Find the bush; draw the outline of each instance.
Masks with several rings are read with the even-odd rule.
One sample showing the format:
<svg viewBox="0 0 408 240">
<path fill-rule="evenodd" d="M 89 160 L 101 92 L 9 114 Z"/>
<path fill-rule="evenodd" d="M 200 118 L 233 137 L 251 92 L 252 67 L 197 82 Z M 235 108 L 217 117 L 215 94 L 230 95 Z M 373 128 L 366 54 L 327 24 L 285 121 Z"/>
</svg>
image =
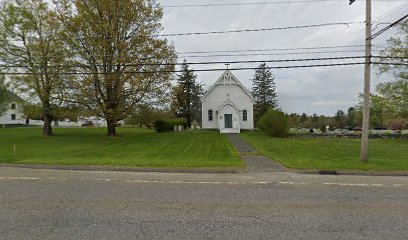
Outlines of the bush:
<svg viewBox="0 0 408 240">
<path fill-rule="evenodd" d="M 259 122 L 260 124 L 261 129 L 271 136 L 276 137 L 286 137 L 286 136 L 288 132 L 289 128 L 288 116 L 284 113 L 278 110 L 270 110 L 262 116 Z"/>
<path fill-rule="evenodd" d="M 187 124 L 187 121 L 184 119 L 162 119 L 160 120 L 156 120 L 155 124 L 155 128 L 158 133 L 169 131 L 174 131 L 174 126 L 183 125 L 185 128 Z"/>
<path fill-rule="evenodd" d="M 324 124 L 322 125 L 321 125 L 320 129 L 322 133 L 325 133 L 327 129 L 325 124 Z"/>
</svg>

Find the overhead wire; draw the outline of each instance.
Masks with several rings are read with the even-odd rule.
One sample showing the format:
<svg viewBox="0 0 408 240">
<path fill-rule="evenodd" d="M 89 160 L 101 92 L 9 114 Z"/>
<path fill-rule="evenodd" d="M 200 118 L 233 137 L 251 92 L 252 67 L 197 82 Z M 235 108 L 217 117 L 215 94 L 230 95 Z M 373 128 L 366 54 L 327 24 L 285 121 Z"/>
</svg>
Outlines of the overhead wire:
<svg viewBox="0 0 408 240">
<path fill-rule="evenodd" d="M 196 32 L 178 33 L 155 34 L 151 35 L 154 37 L 169 37 L 186 36 L 198 35 L 221 34 L 236 33 L 251 32 L 274 31 L 282 30 L 305 29 L 310 28 L 314 28 L 332 26 L 345 26 L 349 27 L 349 25 L 356 24 L 361 24 L 365 22 L 361 21 L 359 22 L 340 22 L 322 23 L 318 24 L 300 25 L 295 26 L 275 27 L 268 28 L 248 29 L 229 30 L 221 31 Z M 6 41 L 15 42 L 24 42 L 20 39 L 0 39 L 1 42 L 8 42 Z M 101 40 L 107 41 L 112 39 L 105 38 Z M 97 37 L 93 37 L 93 39 L 97 39 Z M 64 40 L 62 39 L 56 39 L 54 40 Z M 31 39 L 36 39 L 35 37 Z"/>
<path fill-rule="evenodd" d="M 286 4 L 307 3 L 314 3 L 335 2 L 341 2 L 339 1 L 348 2 L 344 0 L 288 0 L 284 1 L 280 0 L 278 1 L 273 1 L 253 2 L 249 2 L 227 3 L 215 3 L 193 4 L 188 4 L 168 5 L 164 5 L 161 7 L 166 8 L 178 8 L 199 7 L 228 7 L 234 6 L 255 5 L 260 5 L 281 4 Z M 376 1 L 400 2 L 404 0 L 402 0 L 373 0 Z"/>
<path fill-rule="evenodd" d="M 343 57 L 337 57 L 315 58 L 288 59 L 259 60 L 246 60 L 224 61 L 219 61 L 197 62 L 187 62 L 188 65 L 202 65 L 225 64 L 231 64 L 254 63 L 276 63 L 289 62 L 320 61 L 337 60 L 358 59 L 362 59 L 366 56 L 345 56 Z M 72 65 L 50 65 L 44 66 L 36 65 L 32 66 L 24 65 L 0 65 L 1 68 L 25 68 L 23 67 L 37 68 L 83 68 L 90 67 L 90 65 L 82 65 L 74 64 Z M 117 66 L 128 67 L 153 66 L 167 66 L 182 65 L 185 63 L 138 63 L 134 64 L 112 64 L 113 67 L 119 67 Z M 371 56 L 374 58 L 398 59 L 403 60 L 408 60 L 408 58 L 404 57 L 384 56 Z M 104 66 L 101 64 L 95 64 L 92 66 Z"/>
<path fill-rule="evenodd" d="M 301 50 L 305 50 L 326 49 L 347 48 L 362 48 L 366 45 L 360 44 L 356 44 L 358 45 L 345 45 L 329 46 L 309 47 L 303 47 L 283 48 L 279 48 L 259 49 L 247 49 L 227 50 L 221 50 L 201 51 L 192 51 L 178 52 L 178 54 L 192 54 L 213 53 L 219 53 L 240 52 L 257 52 L 278 51 L 284 51 Z M 383 48 L 383 46 L 375 45 L 372 46 L 375 48 Z"/>
<path fill-rule="evenodd" d="M 398 24 L 407 18 L 408 18 L 408 14 L 406 14 L 406 15 L 394 22 L 387 26 L 375 33 L 371 35 L 370 39 L 373 39 L 377 37 L 386 31 L 390 29 L 394 26 Z"/>
<path fill-rule="evenodd" d="M 121 74 L 146 74 L 169 73 L 180 73 L 184 70 L 172 70 L 166 71 L 138 71 L 116 72 L 118 73 L 113 72 L 109 73 L 99 72 L 74 72 L 48 73 L 51 75 L 94 75 L 96 74 L 101 75 L 105 75 L 110 74 L 108 75 Z M 322 64 L 303 65 L 281 66 L 273 66 L 267 67 L 270 69 L 283 69 L 304 68 L 325 67 L 342 66 L 361 65 L 366 63 L 364 62 L 351 62 L 349 63 L 344 63 Z M 223 68 L 211 69 L 198 69 L 192 70 L 195 72 L 209 72 L 231 70 L 229 71 L 252 70 L 257 70 L 261 68 L 257 67 L 244 67 L 242 68 L 233 68 L 227 69 Z M 9 73 L 2 73 L 8 75 L 41 75 L 41 73 L 30 73 L 13 72 Z M 408 66 L 408 63 L 391 63 L 385 62 L 383 63 L 374 63 L 372 64 L 385 65 Z"/>
<path fill-rule="evenodd" d="M 380 16 L 374 20 L 373 19 L 372 24 L 374 24 L 387 17 L 394 14 L 395 13 L 399 11 L 407 6 L 408 6 L 408 2 L 406 3 L 405 3 L 391 10 Z"/>
<path fill-rule="evenodd" d="M 363 49 L 343 50 L 338 50 L 316 51 L 302 51 L 306 50 L 329 49 L 356 48 L 359 46 L 366 46 L 364 45 L 340 45 L 338 46 L 331 46 L 309 47 L 282 48 L 266 49 L 250 49 L 224 50 L 202 51 L 195 51 L 177 52 L 179 57 L 187 57 L 186 54 L 196 54 L 219 53 L 227 53 L 254 52 L 253 56 L 258 52 L 291 51 L 296 50 L 300 50 L 296 52 L 280 53 L 275 53 L 263 54 L 264 56 L 285 55 L 296 55 L 323 54 L 340 53 L 344 53 L 363 52 Z M 31 54 L 31 58 L 48 58 L 56 55 L 35 55 Z M 377 45 L 373 45 L 374 51 L 378 51 L 382 50 L 386 46 Z M 153 57 L 139 57 L 141 58 L 134 58 L 138 60 L 142 60 L 157 59 Z M 115 56 L 109 54 L 101 55 L 97 54 L 92 56 L 97 57 L 110 57 Z M 223 56 L 225 55 L 208 55 L 208 57 Z M 241 55 L 226 55 L 229 56 L 243 56 Z M 201 56 L 191 56 L 194 57 L 203 57 Z M 71 51 L 69 52 L 75 54 L 75 52 Z M 247 54 L 249 55 L 244 56 L 251 56 L 251 54 Z"/>
</svg>

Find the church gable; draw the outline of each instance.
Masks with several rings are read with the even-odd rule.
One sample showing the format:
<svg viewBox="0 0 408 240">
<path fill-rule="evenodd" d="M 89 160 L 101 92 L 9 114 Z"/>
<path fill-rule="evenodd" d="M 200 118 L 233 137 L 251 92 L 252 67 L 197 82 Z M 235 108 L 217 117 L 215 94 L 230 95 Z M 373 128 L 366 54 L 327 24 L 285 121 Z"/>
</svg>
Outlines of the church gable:
<svg viewBox="0 0 408 240">
<path fill-rule="evenodd" d="M 218 86 L 231 87 L 235 87 L 240 88 L 253 102 L 253 98 L 252 95 L 239 81 L 229 70 L 226 70 L 220 77 L 210 88 L 204 95 L 202 98 L 203 102 L 211 92 Z"/>
</svg>

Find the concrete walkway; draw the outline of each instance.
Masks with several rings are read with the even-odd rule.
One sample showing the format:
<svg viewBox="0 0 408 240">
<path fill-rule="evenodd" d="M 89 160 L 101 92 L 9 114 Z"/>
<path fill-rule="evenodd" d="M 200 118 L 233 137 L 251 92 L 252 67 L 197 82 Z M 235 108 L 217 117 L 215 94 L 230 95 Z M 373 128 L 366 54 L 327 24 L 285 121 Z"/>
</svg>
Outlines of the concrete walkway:
<svg viewBox="0 0 408 240">
<path fill-rule="evenodd" d="M 255 149 L 250 145 L 243 140 L 238 134 L 226 134 L 232 144 L 239 153 L 242 160 L 246 161 L 247 167 L 247 171 L 251 173 L 274 172 L 287 172 L 287 169 L 280 164 L 265 156 L 259 155 Z"/>
</svg>

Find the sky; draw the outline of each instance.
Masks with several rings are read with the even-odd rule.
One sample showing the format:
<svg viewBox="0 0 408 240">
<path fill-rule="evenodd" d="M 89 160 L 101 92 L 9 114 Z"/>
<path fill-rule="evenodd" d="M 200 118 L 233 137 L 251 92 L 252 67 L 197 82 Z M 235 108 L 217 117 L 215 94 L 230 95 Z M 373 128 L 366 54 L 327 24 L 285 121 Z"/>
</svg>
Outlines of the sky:
<svg viewBox="0 0 408 240">
<path fill-rule="evenodd" d="M 359 22 L 353 24 L 286 30 L 183 36 L 171 36 L 166 38 L 174 44 L 178 53 L 203 51 L 258 50 L 271 49 L 361 45 L 357 47 L 349 48 L 306 50 L 297 49 L 289 51 L 280 50 L 275 51 L 212 53 L 199 54 L 195 53 L 185 54 L 179 54 L 179 63 L 185 59 L 189 62 L 252 60 L 260 61 L 282 59 L 315 58 L 351 56 L 363 56 L 365 33 L 365 1 L 359 0 L 349 7 L 348 0 L 333 0 L 314 2 L 214 6 L 208 7 L 169 7 L 175 5 L 198 4 L 281 2 L 280 0 L 157 0 L 164 8 L 163 27 L 162 34 L 177 33 L 217 31 L 282 27 L 328 23 L 351 22 Z M 333 115 L 340 109 L 346 111 L 350 107 L 355 105 L 359 102 L 358 94 L 363 92 L 363 81 L 364 65 L 289 69 L 273 69 L 279 101 L 279 105 L 283 111 L 290 113 L 299 113 Z M 373 20 L 383 24 L 374 24 L 376 31 L 399 19 L 408 12 L 408 0 L 373 0 Z M 223 72 L 197 72 L 198 80 L 208 89 L 218 78 Z M 232 71 L 247 89 L 251 89 L 254 70 Z M 386 45 L 386 40 L 395 34 L 396 30 L 389 30 L 373 40 L 374 50 L 383 49 Z M 385 75 L 377 76 L 375 67 L 372 72 L 372 91 L 379 82 L 392 80 L 392 75 Z M 226 68 L 224 64 L 207 66 L 197 65 L 190 66 L 195 69 L 216 68 Z M 257 67 L 259 63 L 247 64 L 232 64 L 229 68 L 252 67 Z M 351 51 L 353 52 L 319 53 L 309 54 L 318 51 Z M 269 66 L 286 66 L 292 63 L 268 63 Z M 332 60 L 323 63 L 335 63 L 340 62 Z M 396 9 L 400 9 L 388 15 L 384 15 Z M 311 62 L 302 62 L 297 64 L 311 64 Z M 224 56 L 245 54 L 245 56 Z M 363 60 L 346 60 L 350 62 Z M 374 51 L 373 56 L 379 52 Z M 293 0 L 282 1 L 288 2 Z"/>
</svg>

